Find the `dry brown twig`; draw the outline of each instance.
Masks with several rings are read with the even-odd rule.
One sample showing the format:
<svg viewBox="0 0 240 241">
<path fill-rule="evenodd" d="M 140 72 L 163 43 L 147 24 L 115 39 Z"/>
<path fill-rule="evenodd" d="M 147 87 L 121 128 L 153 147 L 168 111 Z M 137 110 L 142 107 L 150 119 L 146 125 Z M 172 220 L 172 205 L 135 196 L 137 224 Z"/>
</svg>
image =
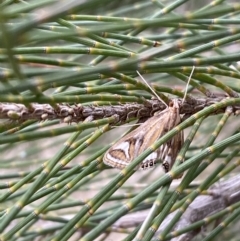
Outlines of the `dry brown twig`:
<svg viewBox="0 0 240 241">
<path fill-rule="evenodd" d="M 56 106 L 52 106 L 49 104 L 44 104 L 32 103 L 30 107 L 23 104 L 11 103 L 0 103 L 0 119 L 5 119 L 13 121 L 23 122 L 27 120 L 36 120 L 40 121 L 45 120 L 54 120 L 58 119 L 62 122 L 69 123 L 75 122 L 77 123 L 83 121 L 90 116 L 95 120 L 104 118 L 109 117 L 114 115 L 118 115 L 120 120 L 124 122 L 125 121 L 131 118 L 147 118 L 152 116 L 157 111 L 161 111 L 167 107 L 157 99 L 153 99 L 151 100 L 145 100 L 144 104 L 134 103 L 129 103 L 116 105 L 102 106 L 90 105 L 92 106 L 84 106 L 80 104 L 75 104 L 70 106 L 69 104 L 57 104 Z M 183 104 L 181 99 L 179 99 L 180 105 L 180 113 L 188 116 L 193 114 L 213 104 L 215 104 L 227 98 L 225 97 L 216 97 L 214 98 L 197 98 L 199 99 L 188 98 Z M 240 111 L 240 106 L 234 106 L 234 112 L 237 113 Z M 225 108 L 219 110 L 215 114 L 224 112 Z"/>
</svg>

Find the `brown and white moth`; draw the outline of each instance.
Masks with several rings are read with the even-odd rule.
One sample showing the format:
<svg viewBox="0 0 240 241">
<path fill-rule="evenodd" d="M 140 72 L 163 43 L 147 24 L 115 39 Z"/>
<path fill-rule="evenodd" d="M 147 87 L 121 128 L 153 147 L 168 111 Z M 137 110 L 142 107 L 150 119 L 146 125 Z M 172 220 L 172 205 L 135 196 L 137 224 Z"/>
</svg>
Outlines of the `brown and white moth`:
<svg viewBox="0 0 240 241">
<path fill-rule="evenodd" d="M 105 154 L 103 159 L 104 163 L 110 166 L 121 169 L 125 167 L 157 140 L 180 123 L 181 119 L 179 111 L 179 104 L 177 99 L 174 99 L 170 104 L 168 108 L 162 111 L 154 113 L 155 115 L 142 124 L 137 128 L 125 136 L 121 139 L 108 150 Z M 183 131 L 182 131 L 177 134 L 171 139 L 167 142 L 162 145 L 155 151 L 145 158 L 141 164 L 136 168 L 145 169 L 149 167 L 153 167 L 157 162 L 162 162 L 163 169 L 167 172 L 171 169 L 174 163 L 178 153 L 183 145 L 184 140 Z"/>
</svg>

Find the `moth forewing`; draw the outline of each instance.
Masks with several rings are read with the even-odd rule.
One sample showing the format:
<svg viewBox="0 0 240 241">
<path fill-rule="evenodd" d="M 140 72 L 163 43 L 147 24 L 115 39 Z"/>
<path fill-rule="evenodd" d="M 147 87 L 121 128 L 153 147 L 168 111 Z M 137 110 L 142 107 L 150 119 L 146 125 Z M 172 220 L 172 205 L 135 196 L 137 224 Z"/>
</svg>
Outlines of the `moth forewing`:
<svg viewBox="0 0 240 241">
<path fill-rule="evenodd" d="M 179 107 L 178 100 L 175 98 L 168 108 L 162 111 L 157 113 L 133 131 L 128 134 L 111 147 L 105 154 L 103 159 L 104 163 L 110 166 L 117 168 L 122 169 L 128 165 L 138 156 L 143 152 L 152 144 L 176 126 L 181 122 L 179 111 Z M 183 132 L 180 132 L 171 139 L 162 145 L 156 150 L 146 157 L 141 164 L 136 167 L 136 169 L 140 168 L 143 169 L 154 166 L 157 161 L 162 161 L 163 167 L 166 172 L 170 170 L 183 143 Z"/>
<path fill-rule="evenodd" d="M 171 143 L 169 145 L 168 152 L 166 156 L 163 161 L 162 165 L 165 172 L 168 172 L 173 166 L 175 162 L 177 156 L 184 142 L 184 136 L 182 131 L 178 133 L 171 139 Z"/>
<path fill-rule="evenodd" d="M 154 126 L 157 126 L 159 122 L 159 117 L 160 116 L 156 115 L 152 117 L 151 117 L 140 126 L 122 138 L 109 149 L 105 154 L 103 159 L 105 164 L 114 167 L 121 169 L 125 167 L 131 162 L 145 150 L 148 148 L 151 143 L 151 137 L 155 135 L 157 133 L 161 134 L 160 133 L 159 129 Z M 156 137 L 153 139 L 157 139 Z"/>
</svg>

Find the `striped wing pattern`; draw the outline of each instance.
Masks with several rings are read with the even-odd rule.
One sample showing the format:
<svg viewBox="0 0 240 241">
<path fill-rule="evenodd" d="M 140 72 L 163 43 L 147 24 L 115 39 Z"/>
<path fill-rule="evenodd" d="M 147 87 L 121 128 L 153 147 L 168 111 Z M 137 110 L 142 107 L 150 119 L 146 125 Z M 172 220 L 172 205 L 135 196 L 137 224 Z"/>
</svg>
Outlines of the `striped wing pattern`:
<svg viewBox="0 0 240 241">
<path fill-rule="evenodd" d="M 142 124 L 137 128 L 133 131 L 128 134 L 121 139 L 108 150 L 105 154 L 103 159 L 104 163 L 110 166 L 117 168 L 122 169 L 128 165 L 138 156 L 143 152 L 152 144 L 176 126 L 181 122 L 179 111 L 179 107 L 178 100 L 174 99 L 171 105 L 166 109 L 160 112 L 155 113 L 155 115 Z M 162 162 L 163 167 L 166 173 L 170 170 L 173 165 L 178 153 L 182 146 L 184 140 L 183 136 L 183 132 L 179 132 L 171 139 L 167 142 L 162 145 L 155 151 L 145 158 L 141 164 L 135 169 L 145 169 L 149 167 L 153 167 L 158 161 Z"/>
</svg>

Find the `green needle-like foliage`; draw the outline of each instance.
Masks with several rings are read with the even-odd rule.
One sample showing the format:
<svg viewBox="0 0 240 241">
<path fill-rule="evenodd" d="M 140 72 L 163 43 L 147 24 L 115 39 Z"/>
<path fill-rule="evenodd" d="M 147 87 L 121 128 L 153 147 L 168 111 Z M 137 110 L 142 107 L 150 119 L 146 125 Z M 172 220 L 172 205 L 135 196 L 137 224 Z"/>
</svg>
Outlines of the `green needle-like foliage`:
<svg viewBox="0 0 240 241">
<path fill-rule="evenodd" d="M 0 234 L 0 241 L 17 240 L 49 240 L 53 241 L 76 240 L 86 241 L 99 240 L 129 240 L 141 241 L 178 239 L 182 235 L 191 235 L 188 240 L 238 240 L 240 209 L 240 184 L 238 180 L 240 143 L 239 125 L 240 101 L 240 75 L 239 71 L 240 51 L 240 3 L 232 0 L 199 1 L 181 0 L 172 1 L 164 0 L 143 1 L 125 0 L 121 1 L 91 0 L 54 1 L 50 0 L 24 1 L 2 0 L 0 4 Z M 122 170 L 112 168 L 104 164 L 103 159 L 106 152 L 117 141 L 157 112 L 166 108 L 175 97 L 180 105 L 181 122 L 156 141 L 149 140 L 148 148 Z M 181 131 L 185 133 L 185 140 L 169 173 L 163 173 L 160 159 L 152 169 L 136 170 L 146 157 L 172 139 Z M 188 216 L 194 206 L 199 216 L 183 226 L 179 227 L 183 219 Z M 210 211 L 206 201 L 198 202 L 203 197 L 222 201 L 222 207 L 215 204 Z M 163 121 L 159 121 L 158 131 L 164 128 Z M 222 192 L 216 188 L 224 183 Z M 138 71 L 147 81 L 141 80 Z M 228 180 L 234 180 L 229 185 Z"/>
</svg>

